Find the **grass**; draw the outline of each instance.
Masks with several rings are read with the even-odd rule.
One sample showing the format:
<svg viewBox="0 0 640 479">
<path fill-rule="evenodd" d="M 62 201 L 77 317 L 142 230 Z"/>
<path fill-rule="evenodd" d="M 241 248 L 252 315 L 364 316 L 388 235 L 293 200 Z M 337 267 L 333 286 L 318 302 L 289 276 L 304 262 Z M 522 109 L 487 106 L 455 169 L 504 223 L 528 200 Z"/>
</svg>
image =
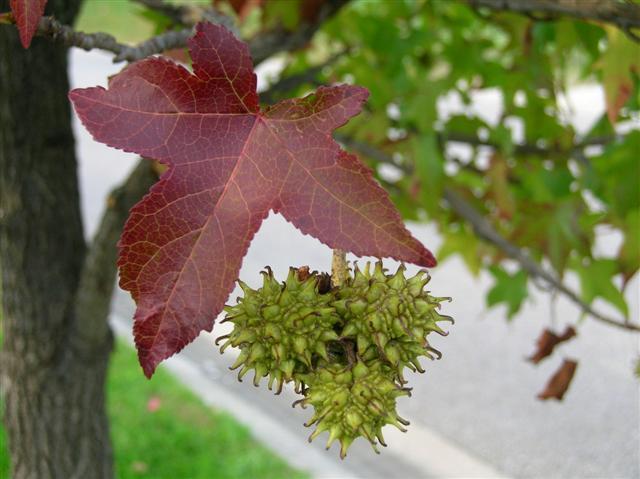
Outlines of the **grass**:
<svg viewBox="0 0 640 479">
<path fill-rule="evenodd" d="M 306 474 L 293 470 L 281 459 L 254 440 L 247 429 L 228 414 L 213 411 L 177 382 L 171 375 L 160 368 L 151 381 L 145 379 L 138 364 L 134 350 L 122 343 L 118 343 L 112 358 L 108 383 L 108 409 L 111 422 L 111 431 L 115 452 L 116 477 L 123 479 L 153 478 L 157 479 L 274 478 L 307 478 Z M 0 425 L 0 477 L 9 478 L 9 466 L 3 429 Z M 159 409 L 150 411 L 152 403 Z"/>
<path fill-rule="evenodd" d="M 243 478 L 303 478 L 307 475 L 293 470 L 282 460 L 252 439 L 248 430 L 228 414 L 214 412 L 188 391 L 166 372 L 161 369 L 150 382 L 143 377 L 134 351 L 120 343 L 112 361 L 109 383 L 109 408 L 116 454 L 117 478 L 140 477 L 176 479 Z M 150 413 L 147 409 L 150 400 L 159 401 L 159 410 Z"/>
</svg>

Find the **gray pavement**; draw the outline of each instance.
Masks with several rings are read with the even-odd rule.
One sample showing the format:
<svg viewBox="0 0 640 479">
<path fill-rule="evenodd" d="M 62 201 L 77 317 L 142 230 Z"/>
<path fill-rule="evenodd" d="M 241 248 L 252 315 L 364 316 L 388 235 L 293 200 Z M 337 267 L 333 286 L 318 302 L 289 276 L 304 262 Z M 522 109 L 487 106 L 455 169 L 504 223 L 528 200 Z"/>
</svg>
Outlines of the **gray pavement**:
<svg viewBox="0 0 640 479">
<path fill-rule="evenodd" d="M 247 382 L 238 384 L 233 373 L 224 370 L 233 360 L 226 354 L 221 357 L 207 335 L 181 353 L 184 374 L 196 374 L 195 385 L 208 381 L 258 415 L 274 418 L 284 431 L 280 436 L 288 445 L 277 444 L 274 449 L 294 451 L 292 463 L 312 463 L 314 475 L 333 477 L 492 477 L 496 476 L 581 478 L 586 477 L 640 477 L 640 440 L 639 383 L 632 375 L 633 361 L 638 355 L 638 339 L 631 335 L 586 318 L 579 328 L 579 338 L 562 346 L 557 354 L 535 367 L 524 361 L 542 328 L 552 325 L 558 329 L 579 319 L 579 310 L 561 298 L 553 304 L 547 294 L 534 294 L 514 321 L 507 323 L 502 307 L 486 311 L 483 298 L 492 281 L 485 275 L 473 278 L 457 258 L 453 258 L 432 271 L 431 289 L 435 294 L 455 297 L 444 311 L 457 319 L 448 337 L 435 339 L 433 344 L 445 354 L 442 360 L 426 364 L 427 374 L 410 376 L 413 397 L 399 400 L 400 413 L 413 422 L 407 434 L 389 434 L 390 447 L 379 456 L 372 454 L 365 443 L 356 443 L 346 461 L 340 464 L 335 450 L 317 455 L 322 448 L 321 437 L 311 447 L 305 443 L 309 431 L 301 425 L 311 413 L 291 409 L 289 398 L 275 397 L 263 388 L 256 389 Z M 240 275 L 248 284 L 259 285 L 259 270 L 268 263 L 281 278 L 289 266 L 308 265 L 317 270 L 328 270 L 331 251 L 313 239 L 303 235 L 280 217 L 272 214 L 254 240 Z M 83 205 L 89 235 L 103 206 L 105 193 L 124 175 L 136 159 L 92 141 L 81 127 L 77 130 Z M 563 403 L 537 401 L 535 397 L 565 356 L 580 360 L 574 381 Z M 115 71 L 105 55 L 73 52 L 72 73 L 75 86 L 94 86 Z M 410 225 L 416 236 L 435 251 L 441 240 L 432 227 L 420 225 Z M 119 292 L 114 303 L 114 317 L 131 319 L 132 305 L 126 294 Z M 637 277 L 627 289 L 633 319 L 638 319 L 639 286 Z M 615 250 L 618 239 L 613 235 L 602 234 L 599 248 L 604 254 Z M 291 440 L 300 442 L 305 447 L 294 450 Z M 223 334 L 224 328 L 214 328 L 215 335 Z M 605 303 L 595 305 L 611 312 Z"/>
</svg>

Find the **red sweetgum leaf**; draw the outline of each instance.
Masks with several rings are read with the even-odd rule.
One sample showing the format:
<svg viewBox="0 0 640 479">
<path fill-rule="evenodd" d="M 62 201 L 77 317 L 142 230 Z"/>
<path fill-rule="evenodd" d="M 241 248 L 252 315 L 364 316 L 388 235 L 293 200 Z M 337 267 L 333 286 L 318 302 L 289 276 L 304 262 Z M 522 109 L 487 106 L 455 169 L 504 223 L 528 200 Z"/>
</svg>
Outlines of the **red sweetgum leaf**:
<svg viewBox="0 0 640 479">
<path fill-rule="evenodd" d="M 194 73 L 164 58 L 151 58 L 135 63 L 110 79 L 108 90 L 100 87 L 73 90 L 69 95 L 82 122 L 97 141 L 159 161 L 170 168 L 131 211 L 119 243 L 120 286 L 130 291 L 137 304 L 134 333 L 140 361 L 146 375 L 150 377 L 159 363 L 183 348 L 203 330 L 210 331 L 232 288 L 251 240 L 270 210 L 278 212 L 302 231 L 330 246 L 363 256 L 390 257 L 428 267 L 436 265 L 433 255 L 407 231 L 386 192 L 374 181 L 371 171 L 354 156 L 341 150 L 330 134 L 359 112 L 369 92 L 358 86 L 322 87 L 308 97 L 283 101 L 261 112 L 256 91 L 256 79 L 247 47 L 223 27 L 201 22 L 189 44 Z"/>
<path fill-rule="evenodd" d="M 533 355 L 528 358 L 531 363 L 538 364 L 543 359 L 551 355 L 555 347 L 559 344 L 576 336 L 576 330 L 571 326 L 567 326 L 563 334 L 561 335 L 557 335 L 552 331 L 548 329 L 545 329 L 537 341 L 537 348 Z"/>
<path fill-rule="evenodd" d="M 10 0 L 10 6 L 16 25 L 18 29 L 21 42 L 25 49 L 29 47 L 32 39 L 37 29 L 40 18 L 43 16 L 47 0 Z"/>
<path fill-rule="evenodd" d="M 550 379 L 545 388 L 537 397 L 542 400 L 552 399 L 562 400 L 574 376 L 578 363 L 575 361 L 565 359 L 560 367 Z"/>
</svg>

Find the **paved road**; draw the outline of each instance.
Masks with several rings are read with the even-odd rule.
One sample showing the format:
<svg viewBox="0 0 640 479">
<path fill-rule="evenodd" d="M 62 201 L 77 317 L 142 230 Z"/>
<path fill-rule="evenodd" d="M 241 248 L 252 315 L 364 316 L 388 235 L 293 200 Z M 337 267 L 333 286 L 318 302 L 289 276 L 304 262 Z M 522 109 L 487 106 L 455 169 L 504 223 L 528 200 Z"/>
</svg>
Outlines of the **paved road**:
<svg viewBox="0 0 640 479">
<path fill-rule="evenodd" d="M 485 310 L 484 295 L 491 282 L 484 274 L 474 279 L 455 257 L 432 271 L 431 290 L 438 295 L 451 295 L 455 299 L 445 310 L 458 320 L 449 337 L 435 339 L 433 344 L 445 354 L 441 361 L 430 363 L 426 375 L 412 375 L 413 397 L 400 400 L 400 413 L 411 420 L 416 430 L 433 431 L 502 474 L 517 477 L 640 477 L 640 422 L 638 381 L 632 377 L 633 360 L 638 356 L 638 340 L 630 335 L 585 318 L 579 330 L 580 337 L 562 347 L 559 353 L 535 368 L 522 359 L 531 352 L 540 330 L 552 324 L 559 329 L 579 318 L 577 309 L 560 298 L 553 306 L 545 294 L 536 294 L 525 306 L 522 314 L 511 323 L 505 322 L 503 309 Z M 281 278 L 289 266 L 307 264 L 318 270 L 329 269 L 330 251 L 318 242 L 300 233 L 278 216 L 271 216 L 254 240 L 241 272 L 241 278 L 250 284 L 259 284 L 259 269 L 268 263 Z M 133 162 L 132 157 L 96 144 L 80 128 L 79 137 L 83 207 L 89 231 L 93 230 L 107 190 L 124 175 Z M 411 430 L 380 456 L 369 455 L 365 444 L 357 445 L 346 466 L 361 473 L 362 477 L 421 477 L 434 473 L 402 459 L 408 454 L 412 457 L 442 459 L 441 450 L 424 448 L 418 433 L 412 442 Z M 225 384 L 260 404 L 268 404 L 271 412 L 303 442 L 309 431 L 301 427 L 301 411 L 294 412 L 278 398 L 236 383 L 232 373 L 222 372 L 231 359 L 221 358 L 206 336 L 192 353 L 220 384 Z M 537 401 L 534 397 L 561 362 L 562 357 L 576 358 L 580 362 L 573 384 L 563 403 Z M 114 71 L 106 57 L 75 51 L 72 66 L 75 86 L 89 86 L 104 81 L 106 74 Z M 414 234 L 433 250 L 441 241 L 434 230 L 427 226 L 411 225 Z M 633 317 L 638 318 L 638 278 L 627 290 Z M 599 247 L 602 252 L 615 251 L 616 235 L 602 235 Z M 125 296 L 119 296 L 116 311 L 130 318 L 131 306 Z M 470 475 L 450 464 L 449 472 L 440 471 L 437 475 Z M 596 304 L 607 311 L 607 304 Z"/>
</svg>

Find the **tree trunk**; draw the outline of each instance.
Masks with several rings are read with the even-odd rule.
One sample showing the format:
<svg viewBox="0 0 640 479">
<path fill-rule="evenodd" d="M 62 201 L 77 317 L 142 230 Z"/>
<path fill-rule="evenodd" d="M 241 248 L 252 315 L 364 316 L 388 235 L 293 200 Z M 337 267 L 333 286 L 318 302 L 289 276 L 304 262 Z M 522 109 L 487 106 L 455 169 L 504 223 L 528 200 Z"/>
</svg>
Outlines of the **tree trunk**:
<svg viewBox="0 0 640 479">
<path fill-rule="evenodd" d="M 106 323 L 106 312 L 101 310 L 92 319 L 78 315 L 76 300 L 86 253 L 81 221 L 71 114 L 68 100 L 67 49 L 36 37 L 28 51 L 21 49 L 15 27 L 0 25 L 0 265 L 2 270 L 3 342 L 0 369 L 5 407 L 4 416 L 14 479 L 31 478 L 112 478 L 112 456 L 105 406 L 104 388 L 112 338 Z M 72 24 L 80 0 L 50 0 L 47 8 L 65 23 Z M 91 335 L 83 334 L 89 322 L 97 324 Z M 8 10 L 8 0 L 0 0 L 0 12 Z"/>
</svg>

